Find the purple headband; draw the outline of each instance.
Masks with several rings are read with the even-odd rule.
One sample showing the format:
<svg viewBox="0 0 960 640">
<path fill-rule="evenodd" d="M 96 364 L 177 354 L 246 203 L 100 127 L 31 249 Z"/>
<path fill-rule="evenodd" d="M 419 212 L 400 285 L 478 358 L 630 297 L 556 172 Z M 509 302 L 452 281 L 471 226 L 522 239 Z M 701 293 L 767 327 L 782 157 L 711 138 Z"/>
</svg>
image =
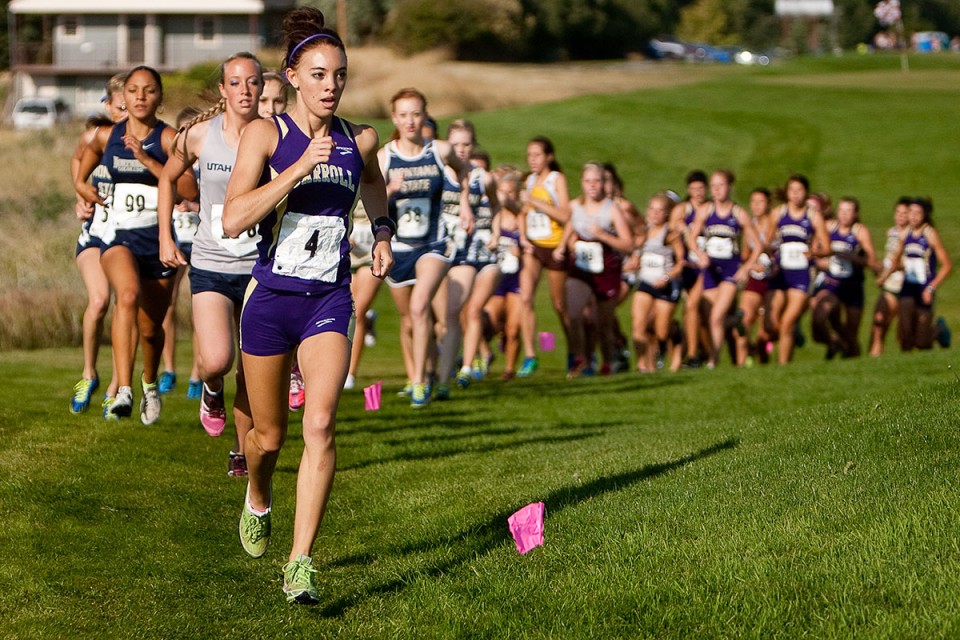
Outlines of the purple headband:
<svg viewBox="0 0 960 640">
<path fill-rule="evenodd" d="M 342 41 L 337 37 L 331 34 L 325 33 L 316 33 L 305 38 L 295 46 L 288 57 L 287 64 L 290 64 L 294 58 L 298 50 L 307 43 L 318 38 L 326 38 L 331 40 L 339 46 L 342 47 Z"/>
</svg>

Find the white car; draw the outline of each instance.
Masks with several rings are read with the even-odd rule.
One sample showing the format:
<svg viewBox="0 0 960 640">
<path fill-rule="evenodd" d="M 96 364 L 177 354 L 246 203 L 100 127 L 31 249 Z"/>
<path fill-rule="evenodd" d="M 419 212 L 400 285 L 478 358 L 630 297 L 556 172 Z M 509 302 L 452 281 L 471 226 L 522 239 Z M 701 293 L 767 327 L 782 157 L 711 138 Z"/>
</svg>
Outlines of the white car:
<svg viewBox="0 0 960 640">
<path fill-rule="evenodd" d="M 32 98 L 22 98 L 16 103 L 12 115 L 13 127 L 18 130 L 29 129 L 45 129 L 54 127 L 56 124 L 68 121 L 70 117 L 69 108 L 59 99 L 36 97 Z"/>
</svg>

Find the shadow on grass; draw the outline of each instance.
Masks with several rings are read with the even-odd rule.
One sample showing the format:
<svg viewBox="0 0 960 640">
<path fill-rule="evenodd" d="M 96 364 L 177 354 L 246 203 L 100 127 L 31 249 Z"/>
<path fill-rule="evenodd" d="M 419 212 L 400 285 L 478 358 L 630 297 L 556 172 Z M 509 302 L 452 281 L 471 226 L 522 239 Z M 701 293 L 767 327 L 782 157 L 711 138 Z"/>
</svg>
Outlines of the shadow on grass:
<svg viewBox="0 0 960 640">
<path fill-rule="evenodd" d="M 439 577 L 452 571 L 484 554 L 489 553 L 510 540 L 507 521 L 513 510 L 498 512 L 485 522 L 452 534 L 387 551 L 388 555 L 415 555 L 443 549 L 445 553 L 445 560 L 426 565 L 417 563 L 417 568 L 405 571 L 395 578 L 342 597 L 316 609 L 316 614 L 327 617 L 341 616 L 368 598 L 397 592 L 425 577 Z M 638 483 L 656 478 L 671 471 L 739 446 L 740 439 L 732 437 L 672 461 L 646 465 L 637 469 L 602 477 L 586 483 L 558 488 L 542 499 L 548 515 L 555 514 L 570 506 L 574 506 L 598 496 L 618 491 Z M 385 554 L 366 553 L 341 558 L 330 563 L 333 567 L 371 564 Z"/>
<path fill-rule="evenodd" d="M 401 462 L 410 462 L 441 459 L 466 454 L 486 454 L 531 445 L 541 445 L 564 444 L 581 441 L 601 435 L 601 431 L 593 429 L 580 429 L 578 434 L 556 435 L 518 439 L 496 444 L 464 444 L 442 448 L 432 446 L 427 450 L 409 448 L 396 454 L 337 466 L 337 473 L 352 471 L 379 465 Z M 275 473 L 298 474 L 298 465 L 279 465 Z M 415 445 L 420 440 L 411 440 L 404 444 Z M 474 433 L 460 437 L 473 437 L 478 434 Z"/>
</svg>

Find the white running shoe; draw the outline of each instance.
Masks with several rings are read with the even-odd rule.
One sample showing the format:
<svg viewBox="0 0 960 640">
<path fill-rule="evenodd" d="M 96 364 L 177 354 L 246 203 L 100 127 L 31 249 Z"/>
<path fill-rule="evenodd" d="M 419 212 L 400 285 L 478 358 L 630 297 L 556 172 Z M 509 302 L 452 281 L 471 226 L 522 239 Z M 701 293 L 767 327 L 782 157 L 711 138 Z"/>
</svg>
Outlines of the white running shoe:
<svg viewBox="0 0 960 640">
<path fill-rule="evenodd" d="M 157 422 L 160 416 L 162 402 L 160 397 L 159 388 L 157 383 L 148 384 L 141 380 L 143 393 L 140 404 L 141 421 L 145 425 L 151 425 Z"/>
<path fill-rule="evenodd" d="M 117 420 L 124 417 L 130 417 L 132 413 L 132 389 L 128 386 L 120 386 L 116 396 L 110 404 L 104 416 L 108 420 Z"/>
</svg>

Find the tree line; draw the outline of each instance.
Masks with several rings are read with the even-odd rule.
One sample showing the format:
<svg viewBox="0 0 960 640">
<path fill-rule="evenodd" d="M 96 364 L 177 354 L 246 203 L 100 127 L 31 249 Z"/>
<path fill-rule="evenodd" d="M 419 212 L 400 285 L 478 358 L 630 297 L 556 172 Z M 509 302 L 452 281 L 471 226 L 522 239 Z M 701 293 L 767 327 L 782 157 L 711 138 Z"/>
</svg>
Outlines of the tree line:
<svg viewBox="0 0 960 640">
<path fill-rule="evenodd" d="M 571 59 L 604 59 L 644 53 L 648 40 L 657 34 L 675 34 L 688 40 L 716 45 L 738 44 L 760 49 L 792 44 L 775 13 L 773 0 L 349 0 L 347 36 L 353 44 L 382 43 L 408 53 L 444 46 L 460 59 L 552 61 Z M 834 45 L 847 49 L 871 40 L 881 28 L 872 13 L 877 0 L 835 0 Z M 960 3 L 955 0 L 901 0 L 906 31 L 942 30 L 951 35 L 960 34 Z M 336 15 L 337 0 L 300 0 L 318 7 L 331 17 Z"/>
</svg>

